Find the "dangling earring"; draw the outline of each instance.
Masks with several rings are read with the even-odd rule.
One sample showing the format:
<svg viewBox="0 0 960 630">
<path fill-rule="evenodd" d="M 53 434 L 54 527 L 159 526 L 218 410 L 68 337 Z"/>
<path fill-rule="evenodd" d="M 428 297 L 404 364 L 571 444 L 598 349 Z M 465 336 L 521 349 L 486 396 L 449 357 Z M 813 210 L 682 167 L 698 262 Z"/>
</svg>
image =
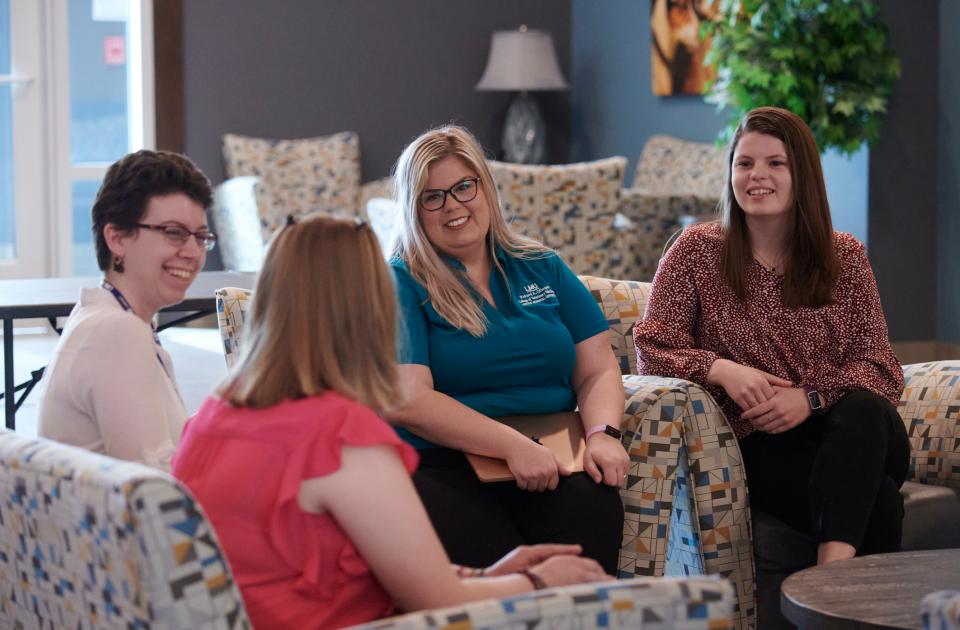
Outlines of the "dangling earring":
<svg viewBox="0 0 960 630">
<path fill-rule="evenodd" d="M 123 273 L 125 268 L 124 267 L 122 259 L 118 255 L 114 259 L 112 266 L 114 271 L 118 273 Z"/>
</svg>

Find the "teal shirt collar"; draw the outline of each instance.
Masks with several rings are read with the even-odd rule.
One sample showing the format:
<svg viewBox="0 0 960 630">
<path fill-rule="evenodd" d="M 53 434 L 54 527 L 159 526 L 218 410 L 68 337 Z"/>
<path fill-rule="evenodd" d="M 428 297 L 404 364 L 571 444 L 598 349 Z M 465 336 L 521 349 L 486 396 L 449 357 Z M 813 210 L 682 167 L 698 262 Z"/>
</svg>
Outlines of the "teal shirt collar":
<svg viewBox="0 0 960 630">
<path fill-rule="evenodd" d="M 452 257 L 441 255 L 441 259 L 449 266 L 462 271 L 466 271 L 465 266 L 458 260 Z M 507 263 L 507 256 L 499 245 L 495 245 L 495 255 L 503 268 L 505 268 Z"/>
</svg>

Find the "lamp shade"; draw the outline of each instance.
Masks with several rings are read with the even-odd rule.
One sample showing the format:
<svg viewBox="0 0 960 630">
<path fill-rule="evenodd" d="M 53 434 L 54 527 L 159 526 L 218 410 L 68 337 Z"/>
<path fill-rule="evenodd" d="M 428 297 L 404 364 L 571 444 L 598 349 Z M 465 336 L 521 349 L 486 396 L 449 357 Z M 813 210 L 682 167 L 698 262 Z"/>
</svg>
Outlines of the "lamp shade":
<svg viewBox="0 0 960 630">
<path fill-rule="evenodd" d="M 487 91 L 496 90 L 508 91 L 565 90 L 568 86 L 561 73 L 554 48 L 551 35 L 545 31 L 533 30 L 496 31 L 492 36 L 490 52 L 485 71 L 475 89 Z"/>
</svg>

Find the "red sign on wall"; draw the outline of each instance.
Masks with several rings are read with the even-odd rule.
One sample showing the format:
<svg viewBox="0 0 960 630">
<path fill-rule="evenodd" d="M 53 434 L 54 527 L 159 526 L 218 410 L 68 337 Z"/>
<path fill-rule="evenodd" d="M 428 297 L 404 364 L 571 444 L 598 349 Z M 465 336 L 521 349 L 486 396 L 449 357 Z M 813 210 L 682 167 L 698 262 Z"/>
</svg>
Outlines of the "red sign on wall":
<svg viewBox="0 0 960 630">
<path fill-rule="evenodd" d="M 106 65 L 125 65 L 125 36 L 106 36 L 104 39 L 104 61 Z"/>
</svg>

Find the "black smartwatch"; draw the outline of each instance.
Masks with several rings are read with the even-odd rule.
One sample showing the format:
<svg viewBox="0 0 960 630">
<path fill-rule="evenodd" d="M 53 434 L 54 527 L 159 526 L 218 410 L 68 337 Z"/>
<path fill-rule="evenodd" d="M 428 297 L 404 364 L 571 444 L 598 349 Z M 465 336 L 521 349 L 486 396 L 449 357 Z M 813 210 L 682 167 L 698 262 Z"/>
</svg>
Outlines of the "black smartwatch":
<svg viewBox="0 0 960 630">
<path fill-rule="evenodd" d="M 817 391 L 811 386 L 807 384 L 803 384 L 802 387 L 807 397 L 811 410 L 811 415 L 819 415 L 822 411 L 822 405 Z"/>
</svg>

